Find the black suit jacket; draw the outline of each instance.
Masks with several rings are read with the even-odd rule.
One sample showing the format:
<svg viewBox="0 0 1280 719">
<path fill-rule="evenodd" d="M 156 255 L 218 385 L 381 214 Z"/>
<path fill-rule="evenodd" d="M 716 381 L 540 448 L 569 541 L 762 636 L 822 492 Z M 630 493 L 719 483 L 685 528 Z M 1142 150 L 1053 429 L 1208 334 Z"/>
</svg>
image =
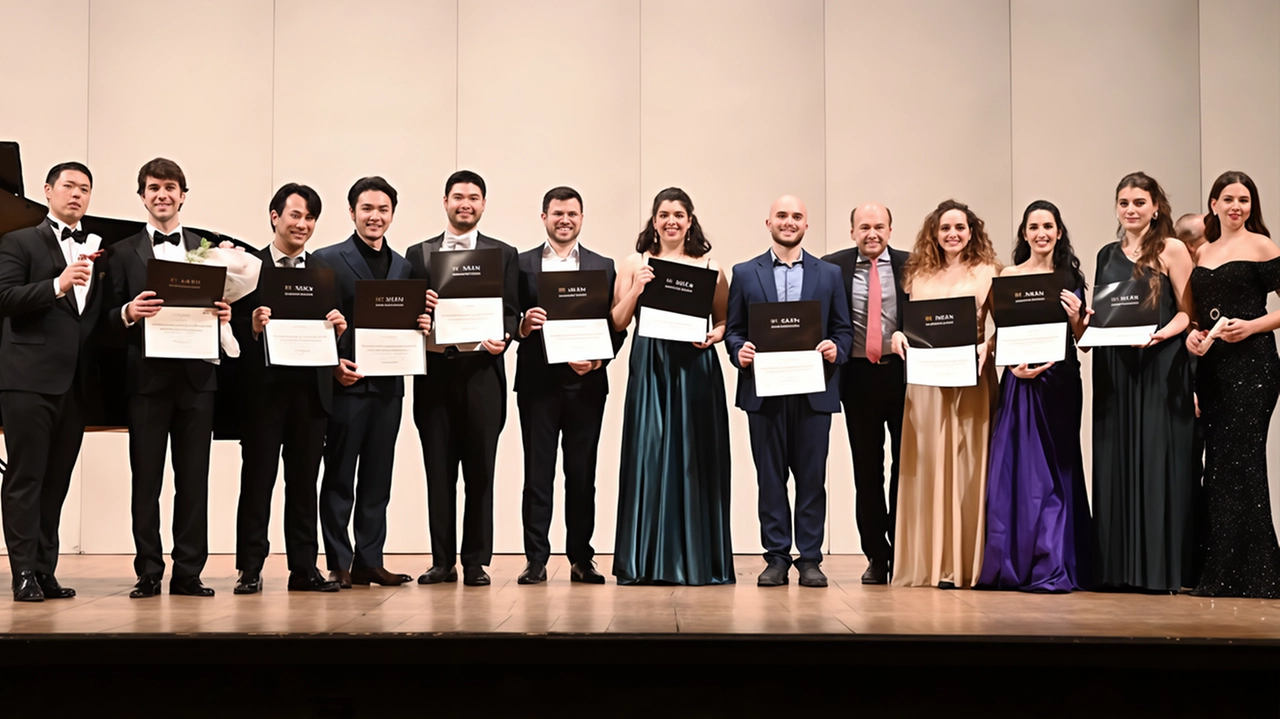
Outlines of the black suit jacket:
<svg viewBox="0 0 1280 719">
<path fill-rule="evenodd" d="M 73 291 L 57 299 L 52 281 L 68 266 L 58 240 L 46 221 L 37 226 L 13 231 L 0 238 L 0 314 L 4 319 L 4 330 L 0 338 L 0 390 L 21 390 L 53 395 L 65 394 L 70 389 L 78 367 L 86 399 L 97 399 L 97 363 L 93 360 L 92 346 L 102 311 L 103 296 L 108 284 L 106 258 L 101 256 L 94 263 L 92 280 L 82 313 L 76 311 Z"/>
<path fill-rule="evenodd" d="M 312 267 L 323 266 L 334 270 L 338 309 L 350 323 L 354 322 L 355 286 L 356 280 L 370 280 L 375 279 L 356 243 L 364 241 L 353 233 L 345 242 L 316 250 L 308 256 Z M 366 394 L 386 394 L 393 397 L 404 396 L 404 377 L 372 377 L 359 380 L 350 386 L 345 388 L 334 379 L 329 371 L 333 393 L 357 395 Z M 387 280 L 410 279 L 411 268 L 405 257 L 390 249 L 392 259 Z M 349 323 L 349 328 L 339 340 L 339 357 L 354 361 L 354 333 Z"/>
<path fill-rule="evenodd" d="M 116 342 L 126 345 L 125 391 L 128 395 L 156 393 L 169 389 L 173 382 L 185 380 L 198 392 L 217 390 L 216 365 L 202 360 L 156 359 L 146 357 L 143 345 L 143 321 L 127 327 L 121 314 L 123 306 L 145 290 L 147 263 L 155 257 L 152 248 L 152 241 L 145 229 L 113 245 L 107 252 L 107 276 L 111 279 L 106 304 L 105 326 Z M 183 244 L 188 251 L 199 248 L 201 237 L 183 227 Z"/>
<path fill-rule="evenodd" d="M 823 260 L 835 264 L 841 268 L 846 305 L 852 310 L 852 282 L 859 253 L 857 248 L 853 247 L 824 256 Z M 902 285 L 903 269 L 911 253 L 890 247 L 888 251 L 894 278 L 897 309 L 897 316 L 900 324 L 904 316 L 904 306 L 909 298 Z M 845 394 L 847 380 L 852 379 L 852 373 L 845 370 L 842 374 L 842 394 Z"/>
<path fill-rule="evenodd" d="M 514 388 L 516 392 L 536 393 L 542 391 L 558 391 L 562 389 L 585 389 L 598 386 L 602 394 L 608 393 L 607 373 L 603 368 L 580 376 L 565 364 L 549 365 L 546 360 L 542 332 L 537 330 L 524 339 L 514 335 L 520 342 L 517 352 L 517 364 Z M 518 291 L 519 307 L 522 314 L 539 305 L 537 286 L 545 243 L 518 255 L 519 276 Z M 579 269 L 585 271 L 605 270 L 609 291 L 609 304 L 611 308 L 616 274 L 614 261 L 591 251 L 579 244 Z M 606 320 L 610 328 L 615 356 L 626 337 L 626 330 L 616 331 L 611 320 Z"/>
<path fill-rule="evenodd" d="M 315 392 L 325 413 L 331 412 L 334 380 L 331 367 L 284 367 L 268 366 L 266 362 L 264 338 L 253 336 L 252 315 L 261 304 L 257 289 L 232 305 L 231 325 L 241 349 L 240 363 L 246 383 L 246 391 L 251 392 L 268 385 L 282 385 L 297 386 Z M 264 268 L 273 267 L 274 263 L 269 246 L 251 253 L 262 260 Z M 307 268 L 329 268 L 326 264 L 311 253 L 305 253 L 304 257 Z"/>
</svg>

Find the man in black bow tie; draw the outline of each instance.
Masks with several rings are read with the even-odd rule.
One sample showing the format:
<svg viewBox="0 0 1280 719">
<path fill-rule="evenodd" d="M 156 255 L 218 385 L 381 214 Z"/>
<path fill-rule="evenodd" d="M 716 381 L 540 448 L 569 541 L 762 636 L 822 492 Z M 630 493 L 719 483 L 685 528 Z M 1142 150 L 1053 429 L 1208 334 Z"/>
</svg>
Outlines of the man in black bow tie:
<svg viewBox="0 0 1280 719">
<path fill-rule="evenodd" d="M 208 553 L 207 529 L 208 481 L 216 385 L 215 364 L 197 359 L 160 359 L 147 357 L 143 345 L 144 319 L 157 315 L 163 303 L 146 285 L 146 267 L 151 258 L 185 263 L 188 251 L 199 248 L 201 237 L 183 228 L 178 215 L 186 197 L 185 175 L 177 164 L 161 157 L 144 164 L 138 175 L 138 193 L 150 218 L 143 231 L 112 246 L 107 256 L 111 284 L 105 324 L 127 347 L 125 390 L 128 400 L 128 421 L 132 495 L 132 522 L 136 553 L 134 565 L 138 580 L 130 598 L 143 598 L 159 595 L 165 567 L 160 532 L 160 499 L 167 445 L 171 445 L 175 492 L 174 496 L 171 594 L 208 597 L 215 593 L 199 581 Z M 228 303 L 217 302 L 220 323 L 227 324 L 231 313 Z M 224 340 L 223 350 L 233 356 L 239 354 L 235 343 Z"/>
<path fill-rule="evenodd" d="M 44 189 L 49 206 L 49 218 L 37 226 L 11 232 L 0 239 L 0 314 L 4 319 L 4 331 L 0 341 L 0 411 L 4 416 L 8 464 L 0 490 L 4 532 L 12 572 L 14 601 L 37 601 L 75 597 L 75 590 L 60 585 L 54 575 L 58 558 L 60 514 L 83 438 L 86 397 L 96 396 L 96 363 L 90 358 L 90 343 L 99 317 L 105 261 L 98 261 L 100 237 L 84 232 L 80 219 L 86 214 L 92 189 L 92 176 L 85 164 L 67 161 L 50 169 Z"/>
</svg>

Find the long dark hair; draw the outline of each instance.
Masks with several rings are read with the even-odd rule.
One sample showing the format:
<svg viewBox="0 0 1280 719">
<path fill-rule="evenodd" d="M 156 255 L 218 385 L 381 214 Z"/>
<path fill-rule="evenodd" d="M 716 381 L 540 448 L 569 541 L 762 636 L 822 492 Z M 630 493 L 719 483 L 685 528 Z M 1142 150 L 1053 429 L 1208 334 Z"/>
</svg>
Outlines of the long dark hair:
<svg viewBox="0 0 1280 719">
<path fill-rule="evenodd" d="M 1080 261 L 1074 252 L 1070 242 L 1068 230 L 1062 220 L 1059 208 L 1051 202 L 1041 199 L 1033 202 L 1027 206 L 1017 231 L 1017 237 L 1013 255 L 1014 264 L 1021 264 L 1031 257 L 1032 251 L 1026 236 L 1026 231 L 1029 215 L 1036 211 L 1046 211 L 1051 213 L 1060 232 L 1060 236 L 1056 242 L 1051 259 L 1055 271 L 1066 273 L 1071 281 L 1071 289 L 1075 290 L 1087 287 L 1085 278 L 1080 268 Z"/>
<path fill-rule="evenodd" d="M 1166 239 L 1176 237 L 1170 204 L 1166 194 L 1156 180 L 1143 172 L 1139 171 L 1125 176 L 1117 185 L 1115 194 L 1117 202 L 1120 191 L 1126 188 L 1136 188 L 1148 193 L 1156 207 L 1156 212 L 1146 231 L 1139 240 L 1139 255 L 1134 264 L 1134 279 L 1142 279 L 1143 269 L 1151 271 L 1148 277 L 1151 301 L 1155 303 L 1159 293 L 1161 269 L 1160 256 L 1164 249 Z M 1118 223 L 1117 238 L 1123 241 L 1124 235 L 1124 224 Z"/>
<path fill-rule="evenodd" d="M 1271 236 L 1263 220 L 1260 207 L 1258 193 L 1255 183 L 1248 175 L 1240 171 L 1227 171 L 1220 175 L 1213 184 L 1209 194 L 1210 203 L 1219 199 L 1221 192 L 1226 186 L 1237 183 L 1242 184 L 1249 191 L 1250 199 L 1250 214 L 1245 223 L 1245 228 L 1251 232 L 1269 237 Z M 1205 237 L 1208 242 L 1213 242 L 1221 237 L 1221 222 L 1210 204 L 1204 219 L 1205 229 Z"/>
<path fill-rule="evenodd" d="M 671 201 L 680 203 L 689 215 L 690 223 L 684 243 L 684 253 L 690 257 L 701 257 L 709 252 L 712 246 L 705 235 L 695 213 L 693 204 L 687 193 L 677 187 L 669 187 L 658 193 L 654 198 L 650 218 L 637 237 L 636 248 L 637 253 L 654 252 L 660 245 L 654 222 L 658 210 L 663 202 Z"/>
</svg>

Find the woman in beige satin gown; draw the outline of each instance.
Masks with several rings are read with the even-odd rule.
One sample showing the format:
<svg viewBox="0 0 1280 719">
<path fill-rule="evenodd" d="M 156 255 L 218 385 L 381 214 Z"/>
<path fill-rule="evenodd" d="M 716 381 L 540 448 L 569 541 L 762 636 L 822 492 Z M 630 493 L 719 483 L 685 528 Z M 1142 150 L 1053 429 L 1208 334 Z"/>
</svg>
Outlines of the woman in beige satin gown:
<svg viewBox="0 0 1280 719">
<path fill-rule="evenodd" d="M 1002 269 L 981 219 L 962 203 L 947 199 L 926 217 L 905 268 L 903 286 L 913 300 L 974 296 L 980 337 L 978 346 L 979 380 L 974 387 L 947 388 L 913 385 L 907 387 L 902 430 L 900 472 L 892 583 L 901 586 L 971 587 L 980 576 L 985 530 L 985 501 L 990 428 L 996 402 L 997 380 L 993 362 L 988 361 L 988 345 L 982 340 L 992 278 Z M 904 357 L 909 344 L 901 331 L 893 334 L 893 350 Z"/>
</svg>

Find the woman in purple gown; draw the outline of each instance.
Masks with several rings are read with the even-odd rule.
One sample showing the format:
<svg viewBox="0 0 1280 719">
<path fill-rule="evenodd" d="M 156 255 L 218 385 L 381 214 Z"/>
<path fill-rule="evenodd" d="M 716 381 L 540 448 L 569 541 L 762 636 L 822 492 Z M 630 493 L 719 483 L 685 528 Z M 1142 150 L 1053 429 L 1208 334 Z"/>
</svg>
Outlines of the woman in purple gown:
<svg viewBox="0 0 1280 719">
<path fill-rule="evenodd" d="M 1006 268 L 1001 275 L 1054 274 L 1062 279 L 1061 301 L 1069 321 L 1065 360 L 1033 367 L 1026 365 L 1005 368 L 990 449 L 985 552 L 978 587 L 1059 593 L 1082 588 L 1087 584 L 1091 533 L 1080 440 L 1083 394 L 1075 340 L 1083 334 L 1085 281 L 1057 206 L 1040 199 L 1025 209 L 1013 255 L 1015 266 Z"/>
</svg>

